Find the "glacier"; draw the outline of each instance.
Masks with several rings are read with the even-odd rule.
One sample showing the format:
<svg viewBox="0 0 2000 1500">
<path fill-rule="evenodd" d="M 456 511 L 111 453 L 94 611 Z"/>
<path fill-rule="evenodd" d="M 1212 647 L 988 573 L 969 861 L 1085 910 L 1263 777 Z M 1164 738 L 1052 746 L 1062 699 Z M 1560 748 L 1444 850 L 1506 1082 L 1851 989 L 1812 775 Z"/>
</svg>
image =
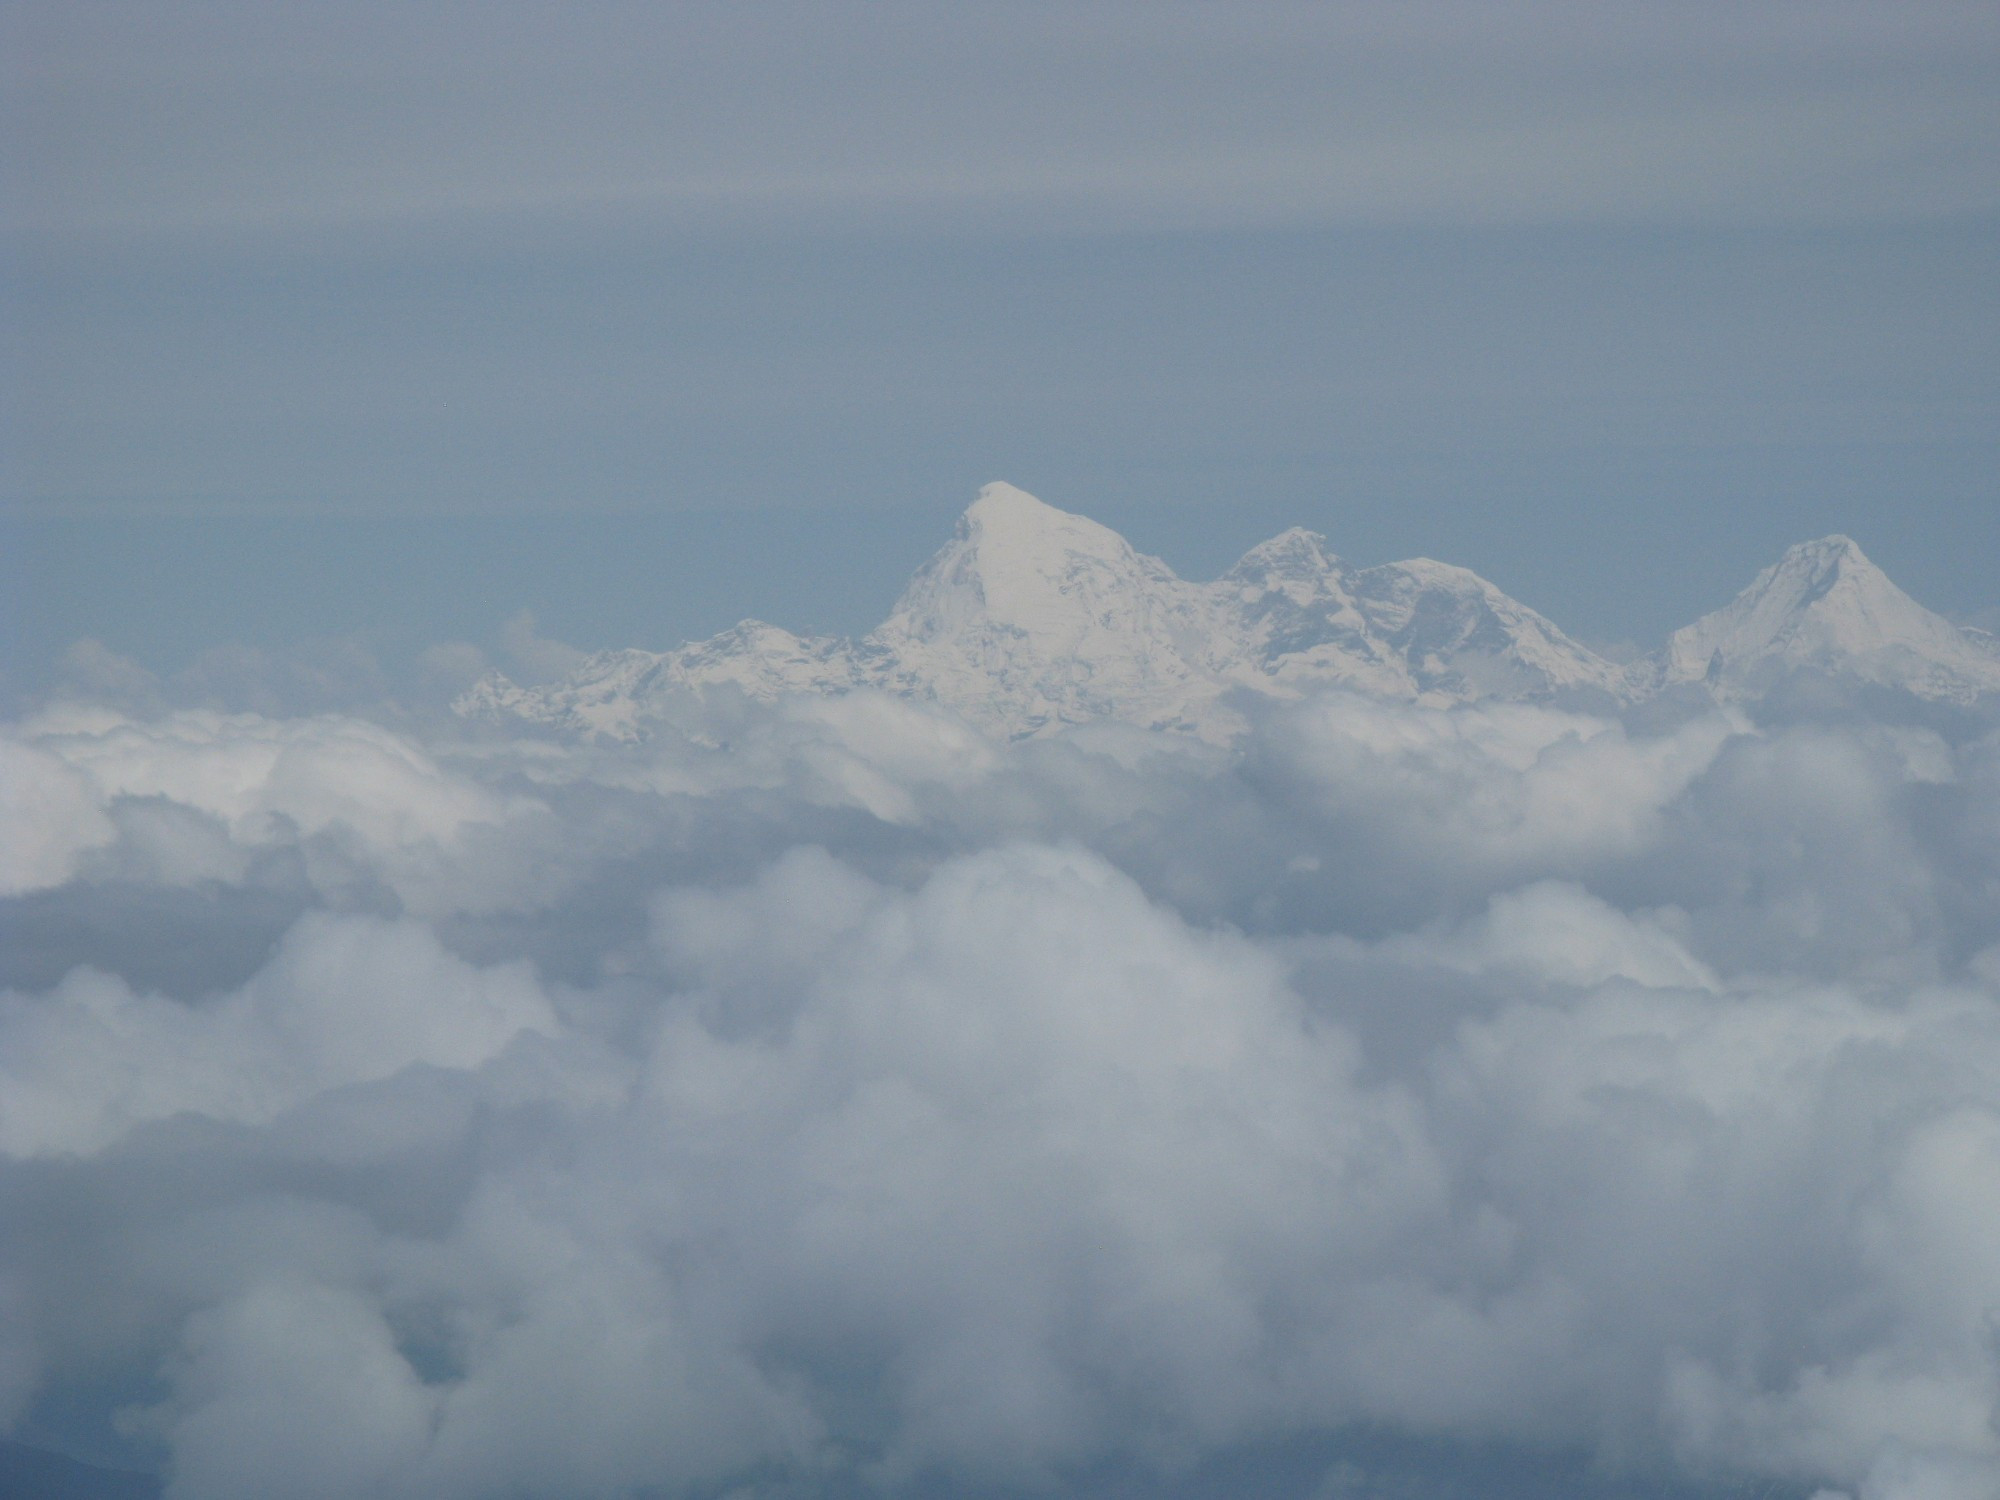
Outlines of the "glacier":
<svg viewBox="0 0 2000 1500">
<path fill-rule="evenodd" d="M 1213 582 L 1187 581 L 1109 528 L 998 481 L 982 487 L 948 543 L 916 573 L 884 622 L 860 640 L 803 636 L 757 620 L 665 653 L 626 648 L 594 654 L 558 682 L 524 687 L 495 672 L 479 680 L 453 704 L 460 716 L 622 740 L 643 739 L 685 693 L 735 689 L 756 698 L 878 690 L 940 705 L 996 739 L 1040 737 L 1107 719 L 1224 742 L 1243 729 L 1245 709 L 1259 698 L 1295 698 L 1325 686 L 1436 708 L 1499 699 L 1608 710 L 1690 687 L 1723 701 L 1754 697 L 1795 671 L 1835 675 L 1957 705 L 2000 693 L 2000 643 L 1922 608 L 1842 535 L 1793 546 L 1731 603 L 1674 633 L 1661 650 L 1632 664 L 1610 661 L 1470 570 L 1425 558 L 1358 568 L 1337 557 L 1320 535 L 1297 527 L 1260 544 Z"/>
</svg>

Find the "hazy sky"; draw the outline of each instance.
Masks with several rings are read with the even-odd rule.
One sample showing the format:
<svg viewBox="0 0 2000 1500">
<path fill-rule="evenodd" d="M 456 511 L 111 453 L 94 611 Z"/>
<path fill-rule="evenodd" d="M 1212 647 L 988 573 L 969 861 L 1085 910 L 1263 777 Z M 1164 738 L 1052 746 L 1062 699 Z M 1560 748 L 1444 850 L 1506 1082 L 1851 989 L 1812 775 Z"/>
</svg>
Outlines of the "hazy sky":
<svg viewBox="0 0 2000 1500">
<path fill-rule="evenodd" d="M 449 697 L 493 662 L 549 677 L 581 646 L 671 645 L 755 614 L 798 629 L 866 629 L 990 479 L 1099 518 L 1197 578 L 1294 523 L 1362 565 L 1423 553 L 1471 566 L 1589 641 L 1646 643 L 1726 600 L 1791 542 L 1843 530 L 1923 603 L 2000 622 L 2000 6 L 1981 4 L 732 4 L 0 3 L 4 328 L 0 406 L 0 1490 L 36 1447 L 151 1470 L 165 1500 L 572 1500 L 579 1496 L 1569 1496 L 1576 1500 L 1992 1500 L 2000 1483 L 2000 747 L 1991 703 L 1933 703 L 1772 659 L 1769 695 L 1717 705 L 1690 684 L 1615 715 L 1496 698 L 1449 708 L 1327 691 L 1251 703 L 1228 746 L 1112 721 L 1002 744 L 915 692 L 751 696 L 650 682 L 635 741 L 450 714 Z M 1880 595 L 1822 574 L 1833 636 Z M 1070 659 L 1027 657 L 1023 674 L 1113 692 Z"/>
<path fill-rule="evenodd" d="M 521 5 L 6 4 L 7 538 L 17 681 L 84 634 L 164 668 L 225 640 L 274 645 L 358 633 L 390 653 L 451 636 L 486 640 L 519 607 L 583 645 L 668 644 L 757 613 L 800 628 L 865 629 L 983 481 L 1002 477 L 1112 524 L 1189 574 L 1211 574 L 1271 531 L 1305 523 L 1359 562 L 1424 553 L 1471 565 L 1585 637 L 1646 642 L 1727 597 L 1789 541 L 1845 529 L 1925 603 L 1962 615 L 2000 606 L 2000 400 L 2000 17 L 1990 5 Z"/>
</svg>

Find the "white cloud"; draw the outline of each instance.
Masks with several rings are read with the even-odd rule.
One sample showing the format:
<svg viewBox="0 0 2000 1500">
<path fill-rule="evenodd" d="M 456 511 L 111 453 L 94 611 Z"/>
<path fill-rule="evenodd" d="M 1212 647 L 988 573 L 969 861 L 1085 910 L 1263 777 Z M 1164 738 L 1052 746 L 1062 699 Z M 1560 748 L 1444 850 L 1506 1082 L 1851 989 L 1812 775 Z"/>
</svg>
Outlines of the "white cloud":
<svg viewBox="0 0 2000 1500">
<path fill-rule="evenodd" d="M 62 884 L 75 875 L 83 853 L 112 842 L 117 831 L 102 810 L 90 780 L 56 756 L 13 739 L 0 739 L 0 818 L 0 894 L 11 895 Z"/>
<path fill-rule="evenodd" d="M 501 795 L 444 767 L 411 739 L 362 719 L 330 715 L 293 719 L 187 710 L 148 719 L 65 705 L 25 723 L 3 752 L 21 762 L 17 802 L 5 808 L 20 869 L 13 877 L 15 890 L 52 887 L 80 872 L 85 852 L 111 844 L 120 830 L 127 836 L 126 857 L 166 880 L 211 878 L 241 865 L 240 852 L 318 836 L 323 847 L 362 858 L 407 907 L 425 912 L 479 904 L 466 886 L 481 875 L 474 850 L 479 832 L 510 823 L 533 823 L 543 810 L 529 797 Z M 218 824 L 233 851 L 202 820 Z"/>
<path fill-rule="evenodd" d="M 1558 985 L 1593 988 L 1621 978 L 1653 988 L 1717 989 L 1719 983 L 1711 970 L 1690 954 L 1671 928 L 1686 928 L 1684 913 L 1627 915 L 1569 882 L 1544 881 L 1496 895 L 1480 918 L 1441 938 L 1434 931 L 1386 939 L 1381 950 L 1416 963 L 1439 962 L 1473 975 L 1512 971 L 1532 975 Z"/>
<path fill-rule="evenodd" d="M 538 634 L 534 615 L 524 608 L 502 626 L 501 643 L 521 680 L 528 683 L 539 683 L 557 680 L 568 675 L 585 659 L 586 653 L 579 649 Z"/>
<path fill-rule="evenodd" d="M 446 777 L 417 745 L 363 720 L 333 717 L 289 720 L 188 710 L 153 721 L 78 719 L 57 711 L 33 722 L 32 740 L 92 777 L 101 797 L 164 796 L 225 819 L 240 835 L 254 837 L 271 818 L 285 818 L 307 833 L 343 822 L 374 843 L 386 846 L 452 837 L 469 823 L 500 821 L 507 805 L 480 787 Z"/>
<path fill-rule="evenodd" d="M 287 1493 L 318 1500 L 382 1492 L 386 1480 L 420 1454 L 431 1432 L 434 1399 L 399 1354 L 379 1310 L 362 1296 L 323 1286 L 265 1284 L 190 1320 L 175 1389 L 186 1409 L 173 1424 L 175 1463 L 168 1496 L 207 1500 L 251 1500 L 266 1495 L 280 1475 Z"/>
<path fill-rule="evenodd" d="M 349 718 L 63 712 L 12 729 L 23 857 L 9 920 L 76 966 L 0 998 L 0 1387 L 26 1429 L 88 1408 L 108 1369 L 163 1383 L 123 1420 L 191 1496 L 271 1493 L 306 1473 L 327 1497 L 801 1490 L 916 1480 L 1061 1488 L 1097 1465 L 1141 1475 L 1364 1422 L 1426 1442 L 1546 1444 L 1662 1475 L 1737 1474 L 1879 1498 L 1993 1491 L 2000 1177 L 2000 743 L 1848 724 L 1769 728 L 1713 713 L 1659 731 L 1542 709 L 1399 709 L 1336 694 L 1269 713 L 1232 752 L 1116 729 L 999 747 L 934 711 L 875 697 L 760 705 L 718 693 L 637 747 L 417 736 Z M 171 941 L 240 961 L 230 902 L 271 888 L 305 908 L 233 979 L 175 997 L 133 980 L 106 929 L 140 892 L 179 892 L 152 920 Z"/>
<path fill-rule="evenodd" d="M 115 976 L 78 968 L 48 995 L 0 994 L 0 1152 L 17 1156 L 101 1150 L 136 1124 L 190 1111 L 217 1119 L 261 1123 L 321 1090 L 382 1078 L 417 1063 L 459 1069 L 479 1066 L 523 1031 L 552 1031 L 555 1018 L 526 964 L 479 970 L 445 951 L 421 924 L 311 914 L 290 930 L 267 965 L 240 991 L 195 1005 L 133 991 Z"/>
</svg>

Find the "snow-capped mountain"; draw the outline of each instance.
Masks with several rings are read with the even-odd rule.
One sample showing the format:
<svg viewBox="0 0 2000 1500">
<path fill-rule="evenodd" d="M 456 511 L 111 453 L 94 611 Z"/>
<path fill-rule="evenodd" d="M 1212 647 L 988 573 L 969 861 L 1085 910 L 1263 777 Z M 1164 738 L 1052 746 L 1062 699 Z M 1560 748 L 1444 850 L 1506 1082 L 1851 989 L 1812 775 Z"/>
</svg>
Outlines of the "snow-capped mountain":
<svg viewBox="0 0 2000 1500">
<path fill-rule="evenodd" d="M 936 699 L 988 730 L 1016 736 L 1106 716 L 1188 728 L 1220 690 L 1204 662 L 1213 634 L 1213 609 L 1207 590 L 1179 579 L 1162 561 L 1136 552 L 1124 538 L 1095 522 L 1056 509 L 1007 484 L 987 485 L 961 518 L 955 537 L 916 574 L 886 621 L 860 643 L 857 655 L 884 687 Z"/>
<path fill-rule="evenodd" d="M 1842 537 L 1795 547 L 1730 606 L 1673 635 L 1664 653 L 1629 668 L 1609 662 L 1470 571 L 1426 559 L 1355 569 L 1327 550 L 1324 538 L 1297 528 L 1259 545 L 1213 583 L 1188 582 L 1105 526 L 1054 508 L 1007 484 L 988 484 L 964 514 L 951 541 L 917 573 L 883 624 L 860 641 L 803 637 L 757 621 L 665 654 L 631 650 L 598 653 L 558 684 L 525 689 L 494 673 L 455 705 L 466 716 L 520 719 L 618 739 L 640 738 L 679 695 L 727 684 L 757 698 L 875 688 L 942 704 L 990 734 L 1019 738 L 1105 718 L 1226 738 L 1240 723 L 1244 694 L 1288 697 L 1331 684 L 1382 697 L 1439 705 L 1498 698 L 1609 704 L 1643 698 L 1677 683 L 1703 682 L 1720 695 L 1743 695 L 1790 667 L 1846 671 L 1929 697 L 1962 701 L 2000 689 L 2000 649 L 1915 605 Z"/>
<path fill-rule="evenodd" d="M 1651 667 L 1661 685 L 1700 681 L 1722 696 L 1751 697 L 1788 672 L 1804 669 L 1898 688 L 1926 699 L 1963 703 L 2000 691 L 2000 646 L 1988 635 L 1955 626 L 1905 595 L 1848 537 L 1836 535 L 1791 547 L 1731 603 L 1674 633 Z"/>
<path fill-rule="evenodd" d="M 834 638 L 802 637 L 764 622 L 745 621 L 715 637 L 662 654 L 631 648 L 590 654 L 560 683 L 524 688 L 496 672 L 487 675 L 452 704 L 461 716 L 502 720 L 514 718 L 622 740 L 638 739 L 674 693 L 729 684 L 756 698 L 770 699 L 789 692 L 843 692 L 877 683 L 858 667 L 851 644 Z"/>
</svg>

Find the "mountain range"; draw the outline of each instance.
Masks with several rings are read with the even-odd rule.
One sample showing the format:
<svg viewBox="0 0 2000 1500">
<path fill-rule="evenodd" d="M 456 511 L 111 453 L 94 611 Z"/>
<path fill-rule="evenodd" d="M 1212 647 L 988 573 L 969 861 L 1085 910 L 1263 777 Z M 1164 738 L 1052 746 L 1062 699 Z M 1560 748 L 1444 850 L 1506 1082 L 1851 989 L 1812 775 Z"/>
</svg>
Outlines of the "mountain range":
<svg viewBox="0 0 2000 1500">
<path fill-rule="evenodd" d="M 641 739 L 680 696 L 726 685 L 758 698 L 877 689 L 941 704 L 992 736 L 1022 738 L 1107 718 L 1224 740 L 1239 728 L 1248 694 L 1293 698 L 1325 685 L 1435 707 L 1501 698 L 1607 709 L 1638 703 L 1689 683 L 1721 700 L 1755 697 L 1798 671 L 1840 677 L 1959 705 L 2000 693 L 2000 641 L 1924 610 L 1842 535 L 1795 545 L 1729 604 L 1674 633 L 1661 651 L 1631 664 L 1610 661 L 1469 570 L 1422 558 L 1358 569 L 1332 554 L 1322 536 L 1295 528 L 1257 546 L 1214 582 L 1186 581 L 1106 527 L 999 482 L 982 488 L 949 542 L 915 575 L 883 624 L 859 640 L 801 636 L 757 620 L 663 654 L 630 648 L 593 654 L 560 682 L 523 687 L 494 672 L 476 683 L 453 706 L 466 718 L 523 721 L 610 739 Z"/>
</svg>

